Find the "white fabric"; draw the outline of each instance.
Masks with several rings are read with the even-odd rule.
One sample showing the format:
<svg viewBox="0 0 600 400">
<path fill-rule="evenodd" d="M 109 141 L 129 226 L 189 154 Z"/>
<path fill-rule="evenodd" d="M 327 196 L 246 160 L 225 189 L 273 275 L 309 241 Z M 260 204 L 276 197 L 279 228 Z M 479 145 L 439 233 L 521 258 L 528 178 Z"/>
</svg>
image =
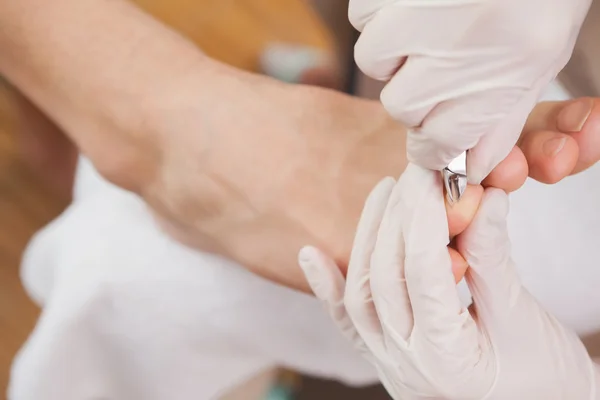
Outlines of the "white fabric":
<svg viewBox="0 0 600 400">
<path fill-rule="evenodd" d="M 275 365 L 284 365 L 327 377 L 337 377 L 356 384 L 376 381 L 376 374 L 346 343 L 316 300 L 302 294 L 270 284 L 221 259 L 189 250 L 160 234 L 140 200 L 101 180 L 85 160 L 79 167 L 74 204 L 61 216 L 38 234 L 27 249 L 22 268 L 23 281 L 30 295 L 45 307 L 36 329 L 16 360 L 11 377 L 11 400 L 80 400 L 103 394 L 109 399 L 142 400 L 210 399 L 265 368 Z M 515 257 L 525 284 L 551 312 L 580 333 L 600 331 L 600 272 L 597 262 L 600 252 L 597 241 L 600 236 L 600 184 L 600 167 L 595 167 L 585 173 L 552 187 L 530 182 L 512 197 L 510 225 Z"/>
<path fill-rule="evenodd" d="M 592 0 L 437 0 L 349 0 L 349 20 L 361 33 L 355 48 L 355 58 L 358 66 L 370 77 L 388 82 L 381 94 L 381 101 L 393 117 L 403 122 L 411 129 L 408 134 L 407 149 L 409 160 L 429 169 L 440 170 L 467 149 L 469 181 L 479 183 L 510 151 L 516 142 L 529 113 L 546 86 L 554 79 L 570 58 L 579 32 Z"/>
<path fill-rule="evenodd" d="M 372 382 L 376 377 L 370 366 L 343 339 L 314 298 L 270 283 L 225 260 L 185 248 L 161 234 L 140 199 L 110 185 L 99 177 L 87 161 L 83 160 L 79 166 L 75 202 L 66 212 L 42 231 L 32 240 L 23 260 L 22 279 L 30 296 L 45 307 L 34 332 L 18 356 L 13 367 L 9 395 L 10 400 L 83 400 L 87 399 L 134 400 L 182 400 L 213 399 L 265 369 L 275 366 L 283 366 L 356 384 Z"/>
<path fill-rule="evenodd" d="M 410 164 L 397 182 L 391 178 L 383 179 L 371 192 L 365 204 L 355 237 L 346 279 L 333 260 L 315 248 L 306 247 L 299 253 L 299 262 L 314 293 L 321 300 L 344 335 L 376 368 L 383 384 L 394 399 L 494 400 L 567 399 L 596 400 L 596 374 L 595 367 L 582 342 L 573 331 L 563 326 L 522 287 L 513 261 L 507 227 L 508 195 L 500 189 L 486 189 L 474 220 L 456 240 L 457 247 L 469 264 L 466 279 L 473 294 L 476 318 L 461 305 L 457 296 L 448 248 L 449 237 L 441 178 L 439 173 Z"/>
</svg>

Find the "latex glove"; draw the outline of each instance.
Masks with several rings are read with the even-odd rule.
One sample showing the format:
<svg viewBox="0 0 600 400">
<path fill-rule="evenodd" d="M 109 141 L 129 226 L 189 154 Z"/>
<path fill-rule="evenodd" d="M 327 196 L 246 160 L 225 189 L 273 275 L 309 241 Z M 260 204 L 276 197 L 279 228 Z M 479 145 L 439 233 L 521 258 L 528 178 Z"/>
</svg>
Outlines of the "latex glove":
<svg viewBox="0 0 600 400">
<path fill-rule="evenodd" d="M 508 206 L 507 195 L 499 189 L 486 190 L 479 210 L 473 222 L 458 239 L 459 249 L 471 265 L 466 277 L 475 302 L 472 312 L 461 307 L 452 275 L 447 251 L 448 237 L 439 174 L 410 165 L 397 184 L 390 178 L 382 181 L 371 193 L 366 203 L 356 236 L 346 281 L 333 261 L 314 248 L 303 248 L 298 259 L 316 296 L 325 302 L 332 317 L 344 334 L 375 366 L 385 387 L 395 399 L 524 399 L 596 399 L 596 378 L 593 364 L 578 337 L 545 312 L 519 282 L 510 254 L 506 223 Z"/>
<path fill-rule="evenodd" d="M 362 32 L 355 48 L 355 59 L 362 71 L 378 80 L 390 80 L 381 94 L 381 101 L 392 116 L 412 129 L 408 137 L 409 160 L 427 168 L 440 170 L 463 151 L 473 149 L 468 158 L 470 183 L 479 183 L 509 152 L 518 139 L 520 130 L 543 90 L 569 60 L 579 31 L 592 0 L 446 0 L 442 1 L 412 0 L 349 0 L 349 18 L 355 28 Z"/>
</svg>

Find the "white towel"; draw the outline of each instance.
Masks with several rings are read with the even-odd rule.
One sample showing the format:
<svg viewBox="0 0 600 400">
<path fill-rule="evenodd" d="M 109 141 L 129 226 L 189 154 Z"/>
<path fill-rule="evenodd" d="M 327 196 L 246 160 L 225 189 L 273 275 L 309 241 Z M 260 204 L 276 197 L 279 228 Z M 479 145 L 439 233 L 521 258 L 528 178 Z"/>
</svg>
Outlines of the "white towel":
<svg viewBox="0 0 600 400">
<path fill-rule="evenodd" d="M 33 238 L 25 254 L 22 267 L 22 280 L 30 296 L 43 307 L 43 313 L 33 333 L 14 363 L 9 391 L 11 400 L 66 400 L 75 399 L 162 400 L 213 399 L 265 369 L 278 365 L 359 385 L 374 382 L 376 376 L 369 365 L 350 348 L 314 298 L 271 283 L 224 259 L 192 250 L 178 244 L 159 231 L 143 204 L 138 198 L 111 185 L 100 178 L 87 160 L 82 160 L 79 166 L 74 204 Z"/>
</svg>

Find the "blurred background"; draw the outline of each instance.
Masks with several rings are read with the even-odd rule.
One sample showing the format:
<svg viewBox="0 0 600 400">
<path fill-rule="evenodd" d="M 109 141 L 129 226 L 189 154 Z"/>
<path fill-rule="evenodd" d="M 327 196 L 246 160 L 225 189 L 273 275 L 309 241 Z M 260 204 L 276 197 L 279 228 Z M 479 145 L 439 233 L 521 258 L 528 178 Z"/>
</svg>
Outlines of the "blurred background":
<svg viewBox="0 0 600 400">
<path fill-rule="evenodd" d="M 357 77 L 353 73 L 352 48 L 356 35 L 347 21 L 347 0 L 135 0 L 139 6 L 192 40 L 210 56 L 239 68 L 268 75 L 288 82 L 317 85 L 350 92 L 355 85 Z M 0 393 L 5 393 L 12 359 L 34 326 L 39 310 L 27 297 L 19 281 L 19 263 L 22 252 L 28 240 L 37 230 L 57 216 L 70 203 L 73 168 L 78 154 L 71 142 L 33 106 L 0 78 Z M 375 400 L 388 398 L 382 388 L 352 389 L 333 383 L 298 376 L 291 371 L 279 371 L 278 383 L 270 394 L 270 398 L 325 399 L 338 398 Z M 249 388 L 245 387 L 231 397 L 242 399 Z"/>
</svg>

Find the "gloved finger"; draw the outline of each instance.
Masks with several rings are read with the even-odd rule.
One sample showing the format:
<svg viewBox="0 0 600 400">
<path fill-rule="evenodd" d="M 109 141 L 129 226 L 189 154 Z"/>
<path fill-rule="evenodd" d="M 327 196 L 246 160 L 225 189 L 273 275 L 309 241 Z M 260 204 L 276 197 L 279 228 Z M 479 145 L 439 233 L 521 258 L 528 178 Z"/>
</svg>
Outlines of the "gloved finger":
<svg viewBox="0 0 600 400">
<path fill-rule="evenodd" d="M 367 348 L 346 311 L 344 304 L 344 292 L 346 283 L 341 271 L 334 261 L 319 250 L 310 246 L 306 246 L 299 251 L 298 261 L 312 290 L 316 297 L 324 303 L 327 310 L 331 317 L 347 339 L 361 352 L 367 353 Z"/>
<path fill-rule="evenodd" d="M 398 185 L 406 184 L 407 191 L 402 195 L 402 232 L 405 243 L 405 279 L 413 312 L 414 326 L 411 339 L 422 357 L 426 359 L 425 365 L 431 365 L 435 376 L 441 376 L 440 371 L 444 371 L 452 376 L 459 376 L 478 354 L 478 333 L 477 328 L 468 311 L 462 308 L 452 275 L 449 271 L 450 260 L 446 247 L 448 240 L 448 231 L 444 220 L 445 212 L 442 195 L 442 189 L 438 174 L 427 171 L 413 174 L 414 181 L 400 181 Z M 404 175 L 411 171 L 408 168 Z"/>
<path fill-rule="evenodd" d="M 344 315 L 347 315 L 343 303 L 343 292 L 345 284 L 345 280 L 339 266 L 330 258 L 325 255 L 322 251 L 310 246 L 305 246 L 299 254 L 299 263 L 306 277 L 313 294 L 327 305 L 331 315 L 334 320 L 338 321 L 339 325 L 346 328 L 351 322 L 350 320 L 346 321 Z M 468 268 L 467 262 L 458 251 L 452 248 L 448 248 L 452 266 L 452 271 L 456 283 L 462 280 Z M 338 274 L 342 280 L 338 280 Z M 349 338 L 354 335 L 348 334 Z M 334 267 L 336 271 L 331 271 Z M 342 286 L 340 291 L 340 281 Z"/>
<path fill-rule="evenodd" d="M 371 352 L 376 355 L 385 353 L 383 338 L 380 322 L 373 304 L 370 283 L 371 257 L 375 248 L 378 230 L 395 184 L 395 180 L 391 178 L 385 178 L 376 186 L 367 198 L 357 229 L 356 235 L 351 254 L 346 279 L 346 288 L 344 296 L 344 304 L 348 314 L 358 332 L 365 342 Z"/>
<path fill-rule="evenodd" d="M 390 37 L 389 33 L 391 25 L 402 26 L 403 22 L 398 17 L 396 12 L 390 12 L 390 9 L 396 9 L 394 7 L 387 6 L 384 12 L 380 12 L 372 16 L 368 24 L 363 27 L 362 32 L 355 44 L 354 51 L 354 55 L 355 61 L 360 70 L 368 76 L 374 79 L 384 81 L 390 79 L 392 75 L 396 72 L 407 56 L 405 45 L 407 41 L 406 36 L 410 36 L 410 32 L 406 32 L 406 35 L 395 35 Z"/>
<path fill-rule="evenodd" d="M 319 250 L 311 246 L 305 246 L 300 251 L 298 255 L 298 261 L 301 268 L 314 295 L 328 306 L 336 309 L 338 301 L 343 306 L 342 302 L 345 285 L 345 280 L 341 272 L 333 260 L 326 256 Z M 338 317 L 333 319 L 337 321 Z"/>
<path fill-rule="evenodd" d="M 402 205 L 394 201 L 393 193 L 387 207 L 378 234 L 377 244 L 371 260 L 371 286 L 374 305 L 386 335 L 386 343 L 389 352 L 390 347 L 403 343 L 410 334 L 413 324 L 411 306 L 406 287 L 404 276 L 403 238 L 401 232 L 401 221 L 400 217 Z M 450 256 L 451 268 L 455 283 L 459 282 L 463 277 L 468 267 L 465 259 L 455 249 L 447 248 Z M 479 202 L 481 196 L 472 196 Z M 475 211 L 478 204 L 475 205 Z"/>
<path fill-rule="evenodd" d="M 477 9 L 477 4 L 469 4 L 449 2 L 444 7 L 437 3 L 432 6 L 430 2 L 416 1 L 389 1 L 375 0 L 374 5 L 363 8 L 361 14 L 352 9 L 350 17 L 362 33 L 355 46 L 355 60 L 360 69 L 367 75 L 377 80 L 388 80 L 398 69 L 404 58 L 413 56 L 424 59 L 435 60 L 438 64 L 440 59 L 448 56 L 448 50 L 462 39 L 465 33 L 463 29 L 478 18 L 477 12 L 472 13 L 466 8 Z M 435 76 L 436 82 L 446 82 L 435 75 L 430 75 L 427 70 L 421 77 Z M 372 6 L 386 2 L 385 8 L 376 9 Z M 419 80 L 419 86 L 423 86 L 423 81 Z M 403 34 L 397 34 L 400 28 Z"/>
<path fill-rule="evenodd" d="M 403 69 L 395 74 L 389 81 L 382 90 L 380 94 L 380 99 L 383 106 L 386 110 L 395 120 L 400 121 L 408 128 L 407 134 L 410 140 L 411 133 L 422 133 L 421 127 L 425 119 L 434 109 L 438 105 L 439 97 L 433 98 L 427 98 L 424 92 L 422 84 L 415 84 L 422 80 L 423 75 L 419 65 L 430 60 L 424 60 L 417 58 L 401 59 L 402 64 L 396 64 Z"/>
<path fill-rule="evenodd" d="M 371 260 L 371 271 L 370 280 L 373 300 L 384 334 L 386 350 L 392 357 L 400 355 L 406 346 L 406 341 L 413 329 L 413 317 L 404 274 L 404 239 L 402 235 L 403 218 L 402 213 L 410 212 L 406 207 L 407 203 L 402 200 L 405 191 L 414 191 L 413 185 L 417 182 L 409 180 L 413 167 L 409 167 L 394 189 L 387 206 L 378 232 L 376 245 Z M 455 282 L 459 282 L 467 268 L 466 262 L 458 252 L 448 247 L 451 270 Z"/>
<path fill-rule="evenodd" d="M 549 131 L 538 131 L 525 136 L 520 145 L 520 147 L 525 155 L 529 164 L 529 176 L 538 181 L 545 183 L 552 184 L 558 182 L 572 173 L 578 161 L 579 155 L 579 147 L 575 139 L 566 134 Z"/>
<path fill-rule="evenodd" d="M 529 173 L 528 161 L 520 148 L 515 146 L 506 158 L 486 177 L 482 183 L 483 187 L 495 187 L 503 190 L 508 193 L 512 192 L 520 188 L 525 182 Z M 475 213 L 471 216 L 474 217 Z"/>
<path fill-rule="evenodd" d="M 506 314 L 522 288 L 511 258 L 511 251 L 507 228 L 508 200 L 507 194 L 499 189 L 487 188 L 478 212 L 471 225 L 457 239 L 457 248 L 471 266 L 466 275 L 467 283 L 471 292 L 479 318 L 493 318 L 500 319 Z"/>
<path fill-rule="evenodd" d="M 379 11 L 387 5 L 391 4 L 397 0 L 350 0 L 348 8 L 348 18 L 353 27 L 360 32 L 362 32 L 365 26 L 376 14 Z"/>
<path fill-rule="evenodd" d="M 405 342 L 413 328 L 413 320 L 411 306 L 404 275 L 404 268 L 405 248 L 402 233 L 402 212 L 406 204 L 402 200 L 405 191 L 415 190 L 411 186 L 410 174 L 414 167 L 409 165 L 394 188 L 387 205 L 378 231 L 376 244 L 371 259 L 370 282 L 372 292 L 373 302 L 381 323 L 389 351 L 389 346 L 404 346 Z"/>
<path fill-rule="evenodd" d="M 449 235 L 444 204 L 442 184 L 439 173 L 426 170 L 410 163 L 397 185 L 402 188 L 400 214 L 405 250 L 405 279 L 413 311 L 415 325 L 420 327 L 420 332 L 425 333 L 430 328 L 436 326 L 433 320 L 448 322 L 455 319 L 460 313 L 461 307 L 451 269 L 451 261 L 446 247 L 449 241 Z"/>
</svg>

